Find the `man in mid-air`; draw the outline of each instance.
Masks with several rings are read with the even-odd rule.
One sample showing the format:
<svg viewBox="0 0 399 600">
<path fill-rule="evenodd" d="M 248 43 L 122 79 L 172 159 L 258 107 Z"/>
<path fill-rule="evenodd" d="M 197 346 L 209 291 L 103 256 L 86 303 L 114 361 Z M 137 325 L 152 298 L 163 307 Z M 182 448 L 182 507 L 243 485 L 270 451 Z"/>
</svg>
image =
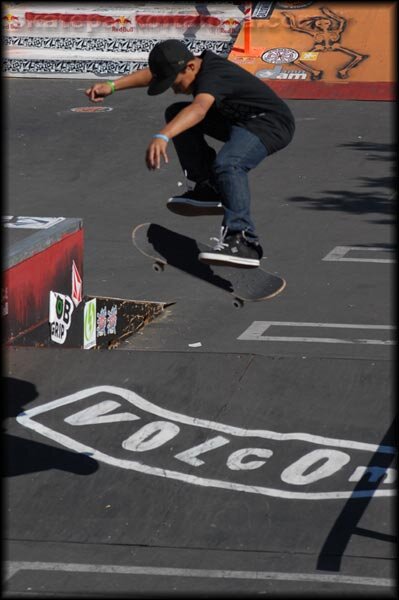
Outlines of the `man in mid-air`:
<svg viewBox="0 0 399 600">
<path fill-rule="evenodd" d="M 188 179 L 195 183 L 195 187 L 179 196 L 174 196 L 168 200 L 168 208 L 181 215 L 223 214 L 221 233 L 213 250 L 199 254 L 199 261 L 212 264 L 259 266 L 263 254 L 251 215 L 248 173 L 266 157 L 283 148 L 291 141 L 295 128 L 294 118 L 286 103 L 258 78 L 230 61 L 207 50 L 195 57 L 183 43 L 177 40 L 167 40 L 157 44 L 149 54 L 149 67 L 113 81 L 95 84 L 85 91 L 91 101 L 98 102 L 114 92 L 131 88 L 148 87 L 148 95 L 158 95 L 171 88 L 177 94 L 193 95 L 193 101 L 174 103 L 165 110 L 166 124 L 161 131 L 154 134 L 146 152 L 146 163 L 150 170 L 159 169 L 162 161 L 168 162 L 167 148 L 169 141 L 173 141 L 180 163 Z M 205 135 L 225 142 L 218 153 L 206 142 Z"/>
</svg>

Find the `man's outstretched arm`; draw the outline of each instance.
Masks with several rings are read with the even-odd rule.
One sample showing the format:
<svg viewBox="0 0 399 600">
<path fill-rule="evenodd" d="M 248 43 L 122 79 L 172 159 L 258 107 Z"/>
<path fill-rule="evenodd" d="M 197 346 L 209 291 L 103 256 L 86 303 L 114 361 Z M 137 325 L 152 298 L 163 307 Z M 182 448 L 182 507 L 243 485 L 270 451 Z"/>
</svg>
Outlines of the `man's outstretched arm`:
<svg viewBox="0 0 399 600">
<path fill-rule="evenodd" d="M 103 98 L 111 94 L 115 91 L 132 88 L 148 87 L 152 79 L 152 75 L 149 68 L 145 68 L 113 81 L 113 86 L 109 83 L 97 83 L 88 88 L 85 92 L 89 99 L 93 102 L 102 102 Z"/>
</svg>

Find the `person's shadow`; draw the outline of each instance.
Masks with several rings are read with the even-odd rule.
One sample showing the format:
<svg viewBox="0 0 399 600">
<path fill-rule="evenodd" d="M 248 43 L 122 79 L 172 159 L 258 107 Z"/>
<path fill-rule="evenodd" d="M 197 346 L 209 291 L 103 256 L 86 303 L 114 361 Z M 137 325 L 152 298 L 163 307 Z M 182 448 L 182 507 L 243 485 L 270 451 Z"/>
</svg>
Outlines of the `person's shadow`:
<svg viewBox="0 0 399 600">
<path fill-rule="evenodd" d="M 38 441 L 34 441 L 8 433 L 6 428 L 8 419 L 16 418 L 19 413 L 23 412 L 34 399 L 39 396 L 35 385 L 27 381 L 9 377 L 3 378 L 4 384 L 2 426 L 3 457 L 2 462 L 2 477 L 10 477 L 23 474 L 53 469 L 57 469 L 81 475 L 90 475 L 98 469 L 98 462 L 85 455 L 46 444 Z"/>
</svg>

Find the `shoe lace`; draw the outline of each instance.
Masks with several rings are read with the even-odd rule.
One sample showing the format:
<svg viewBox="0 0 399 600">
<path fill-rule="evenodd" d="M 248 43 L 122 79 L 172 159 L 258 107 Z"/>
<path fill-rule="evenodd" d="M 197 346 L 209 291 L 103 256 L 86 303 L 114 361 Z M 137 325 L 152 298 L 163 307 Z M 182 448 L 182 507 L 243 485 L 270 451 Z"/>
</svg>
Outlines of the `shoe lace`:
<svg viewBox="0 0 399 600">
<path fill-rule="evenodd" d="M 186 191 L 189 192 L 193 190 L 194 188 L 194 184 L 191 182 L 190 184 L 190 179 L 189 181 L 187 174 L 188 176 L 187 170 L 184 170 L 184 174 L 186 186 Z"/>
<path fill-rule="evenodd" d="M 221 227 L 220 233 L 220 237 L 218 238 L 214 237 L 210 238 L 212 240 L 210 241 L 215 241 L 217 242 L 213 249 L 217 251 L 222 250 L 227 247 L 228 247 L 228 244 L 224 242 L 226 236 L 228 231 L 227 227 Z"/>
<path fill-rule="evenodd" d="M 192 192 L 195 188 L 195 182 L 188 178 L 186 169 L 184 169 L 184 178 L 186 182 L 186 191 L 188 192 Z"/>
</svg>

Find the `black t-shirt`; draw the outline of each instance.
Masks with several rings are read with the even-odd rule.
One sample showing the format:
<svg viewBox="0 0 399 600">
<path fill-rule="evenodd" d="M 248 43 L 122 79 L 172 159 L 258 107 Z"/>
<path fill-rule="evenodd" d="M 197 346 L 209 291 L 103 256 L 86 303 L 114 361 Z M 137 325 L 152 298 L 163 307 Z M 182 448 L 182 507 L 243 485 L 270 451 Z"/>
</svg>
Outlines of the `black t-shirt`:
<svg viewBox="0 0 399 600">
<path fill-rule="evenodd" d="M 209 51 L 204 51 L 200 56 L 203 62 L 194 82 L 193 91 L 194 97 L 200 93 L 208 93 L 215 97 L 215 102 L 214 106 L 219 113 L 233 124 L 244 127 L 259 137 L 270 154 L 286 146 L 292 138 L 295 128 L 294 118 L 287 104 L 266 84 L 258 78 L 232 62 Z"/>
</svg>

